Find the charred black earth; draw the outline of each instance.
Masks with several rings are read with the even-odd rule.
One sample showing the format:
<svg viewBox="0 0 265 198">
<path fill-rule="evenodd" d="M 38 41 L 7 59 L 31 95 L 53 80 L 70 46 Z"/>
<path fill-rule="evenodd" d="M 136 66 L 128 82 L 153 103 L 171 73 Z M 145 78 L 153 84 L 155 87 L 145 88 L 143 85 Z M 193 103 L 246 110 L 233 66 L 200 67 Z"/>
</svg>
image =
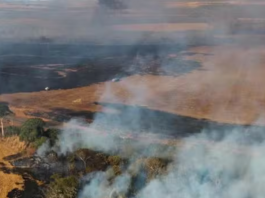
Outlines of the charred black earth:
<svg viewBox="0 0 265 198">
<path fill-rule="evenodd" d="M 0 93 L 32 92 L 44 90 L 45 87 L 49 87 L 52 89 L 64 89 L 85 86 L 95 83 L 107 81 L 117 77 L 122 77 L 137 74 L 170 75 L 179 75 L 200 68 L 199 62 L 185 60 L 178 58 L 168 56 L 171 54 L 176 54 L 185 49 L 187 47 L 183 45 L 120 45 L 102 46 L 86 44 L 51 44 L 35 43 L 31 44 L 25 43 L 5 44 L 3 48 L 0 48 L 0 85 Z"/>
</svg>

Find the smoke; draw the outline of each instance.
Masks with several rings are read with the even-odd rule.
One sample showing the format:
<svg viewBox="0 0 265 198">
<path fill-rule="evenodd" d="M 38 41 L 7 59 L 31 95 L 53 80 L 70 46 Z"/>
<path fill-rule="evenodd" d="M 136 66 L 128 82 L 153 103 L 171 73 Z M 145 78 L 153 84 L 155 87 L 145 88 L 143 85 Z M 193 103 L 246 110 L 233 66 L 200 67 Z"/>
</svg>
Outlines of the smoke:
<svg viewBox="0 0 265 198">
<path fill-rule="evenodd" d="M 161 146 L 161 148 L 156 144 L 166 138 L 161 135 L 152 133 L 151 129 L 146 130 L 142 129 L 139 132 L 140 126 L 127 126 L 120 120 L 114 121 L 116 120 L 112 118 L 101 117 L 97 119 L 93 123 L 89 125 L 84 123 L 77 119 L 71 120 L 62 130 L 60 134 L 58 144 L 52 148 L 47 148 L 45 144 L 38 150 L 38 155 L 43 156 L 51 149 L 55 150 L 58 154 L 63 155 L 73 152 L 81 148 L 85 148 L 97 151 L 103 152 L 114 155 L 120 155 L 126 158 L 130 155 L 130 160 L 134 160 L 141 156 L 156 157 L 160 157 L 165 158 L 171 156 L 175 149 L 174 147 Z M 133 115 L 136 116 L 135 120 L 132 120 L 132 125 L 137 124 L 137 115 L 135 114 Z"/>
<path fill-rule="evenodd" d="M 92 124 L 92 126 L 88 126 L 77 120 L 73 120 L 68 123 L 66 129 L 62 130 L 61 134 L 59 138 L 59 151 L 57 151 L 61 154 L 65 154 L 68 152 L 72 152 L 80 148 L 89 148 L 94 150 L 114 153 L 115 151 L 116 153 L 118 148 L 115 141 L 116 141 L 113 134 L 111 134 L 111 131 L 105 131 L 100 128 L 96 124 Z"/>
<path fill-rule="evenodd" d="M 245 150 L 241 150 L 239 154 L 229 151 L 223 152 L 223 148 L 227 146 L 226 143 L 232 144 L 237 144 L 237 141 L 231 141 L 231 139 L 236 139 L 241 138 L 240 134 L 232 133 L 230 135 L 220 142 L 216 143 L 210 149 L 203 145 L 199 145 L 195 148 L 187 150 L 183 149 L 177 154 L 175 162 L 169 174 L 151 182 L 140 192 L 138 197 L 144 198 L 147 197 L 170 197 L 196 197 L 203 198 L 214 197 L 223 198 L 262 197 L 264 193 L 262 186 L 264 179 L 263 175 L 265 170 L 264 167 L 264 163 L 265 163 L 263 154 L 264 146 L 264 142 L 259 145 L 253 145 Z M 185 141 L 186 146 L 190 145 L 193 138 L 190 138 Z M 256 155 L 258 152 L 260 155 Z"/>
<path fill-rule="evenodd" d="M 142 136 L 137 136 L 129 141 L 125 141 L 120 138 L 130 132 L 130 128 L 123 118 L 115 119 L 115 111 L 109 118 L 98 113 L 93 123 L 88 125 L 79 120 L 73 120 L 64 128 L 59 139 L 58 151 L 62 153 L 71 152 L 80 148 L 87 148 L 105 152 L 110 154 L 121 155 L 125 157 L 129 157 L 130 164 L 115 181 L 111 180 L 112 175 L 110 170 L 90 174 L 84 178 L 84 186 L 79 193 L 79 198 L 128 197 L 145 198 L 149 197 L 156 198 L 164 197 L 171 198 L 179 198 L 184 197 L 197 198 L 208 198 L 213 197 L 222 198 L 263 197 L 264 193 L 263 183 L 265 170 L 264 168 L 265 160 L 264 155 L 265 143 L 264 128 L 255 126 L 243 127 L 245 126 L 230 127 L 221 130 L 211 126 L 202 128 L 197 134 L 186 138 L 181 138 L 181 146 L 175 145 L 173 148 L 168 145 L 161 149 L 159 144 L 154 144 L 155 140 L 161 140 L 158 135 L 150 136 L 155 127 L 143 131 L 140 117 L 143 111 L 133 111 L 130 109 L 125 109 L 125 115 L 135 126 L 132 131 L 136 131 L 142 129 L 141 133 L 145 134 L 146 139 Z M 172 159 L 173 161 L 168 167 L 167 173 L 159 176 L 147 183 L 139 183 L 142 189 L 132 196 L 129 192 L 133 178 L 131 171 L 132 166 L 135 166 L 135 160 L 144 157 L 159 157 Z M 107 86 L 105 94 L 111 95 L 110 87 Z M 102 110 L 105 111 L 111 106 L 107 106 Z M 119 100 L 113 96 L 112 100 Z M 130 97 L 131 103 L 134 97 Z M 136 99 L 141 96 L 137 95 Z M 131 149 L 130 153 L 126 152 Z"/>
<path fill-rule="evenodd" d="M 175 160 L 168 168 L 168 174 L 159 176 L 142 187 L 142 189 L 133 197 L 142 198 L 148 198 L 146 197 L 158 198 L 162 197 L 173 198 L 189 197 L 207 198 L 213 197 L 222 198 L 230 198 L 255 197 L 259 198 L 263 197 L 265 191 L 263 187 L 265 170 L 264 166 L 265 164 L 264 151 L 265 147 L 264 140 L 264 135 L 262 131 L 257 132 L 256 129 L 249 128 L 250 132 L 255 132 L 261 135 L 262 140 L 259 144 L 249 141 L 253 136 L 242 136 L 243 131 L 239 129 L 227 131 L 227 135 L 220 141 L 211 144 L 211 137 L 205 132 L 198 135 L 183 139 L 183 145 L 177 148 L 171 157 Z M 80 198 L 87 198 L 91 197 L 95 198 L 114 197 L 113 192 L 117 193 L 117 197 L 126 197 L 130 186 L 130 181 L 132 181 L 132 177 L 126 170 L 121 176 L 116 178 L 114 182 L 110 182 L 109 171 L 89 174 L 85 179 L 87 183 L 79 195 Z"/>
<path fill-rule="evenodd" d="M 128 188 L 130 184 L 130 179 L 131 179 L 129 175 L 125 174 L 116 178 L 111 184 L 109 181 L 108 174 L 103 172 L 99 172 L 97 173 L 93 173 L 87 176 L 84 180 L 90 182 L 86 186 L 80 193 L 79 197 L 93 198 L 96 197 L 110 197 L 112 198 L 117 197 L 120 195 L 125 195 L 128 190 Z"/>
</svg>

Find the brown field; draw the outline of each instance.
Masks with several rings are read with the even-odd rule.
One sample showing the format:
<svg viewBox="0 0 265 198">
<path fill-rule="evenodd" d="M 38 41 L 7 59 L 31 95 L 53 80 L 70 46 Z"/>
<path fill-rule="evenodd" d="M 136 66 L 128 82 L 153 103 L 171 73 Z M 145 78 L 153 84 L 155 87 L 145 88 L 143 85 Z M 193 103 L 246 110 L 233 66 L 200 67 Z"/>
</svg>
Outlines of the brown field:
<svg viewBox="0 0 265 198">
<path fill-rule="evenodd" d="M 42 91 L 41 92 L 29 93 L 4 94 L 0 96 L 0 101 L 9 102 L 10 106 L 22 116 L 24 111 L 52 111 L 58 108 L 62 108 L 77 111 L 90 111 L 94 112 L 99 110 L 97 106 L 92 103 L 95 101 L 121 103 L 145 106 L 149 108 L 186 116 L 198 118 L 205 118 L 219 122 L 245 124 L 252 123 L 260 120 L 263 116 L 265 100 L 265 91 L 260 86 L 265 83 L 264 76 L 265 75 L 264 64 L 265 47 L 247 47 L 239 46 L 226 45 L 214 47 L 204 47 L 192 48 L 181 55 L 187 59 L 200 61 L 202 65 L 202 69 L 193 71 L 189 73 L 175 77 L 165 76 L 141 75 L 136 75 L 125 78 L 120 82 L 104 82 L 85 87 L 63 90 L 52 90 L 48 92 Z M 141 100 L 134 100 L 133 96 L 139 90 L 146 90 Z M 111 98 L 105 94 L 101 96 L 107 87 L 111 93 Z"/>
</svg>

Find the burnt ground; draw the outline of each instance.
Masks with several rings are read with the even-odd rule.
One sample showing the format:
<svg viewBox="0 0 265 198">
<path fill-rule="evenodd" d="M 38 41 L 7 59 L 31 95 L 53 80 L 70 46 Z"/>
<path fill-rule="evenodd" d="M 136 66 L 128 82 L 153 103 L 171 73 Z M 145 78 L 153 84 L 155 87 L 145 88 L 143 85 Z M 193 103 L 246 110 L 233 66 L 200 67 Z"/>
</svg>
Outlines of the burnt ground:
<svg viewBox="0 0 265 198">
<path fill-rule="evenodd" d="M 23 190 L 16 188 L 12 189 L 7 195 L 8 198 L 35 198 L 42 197 L 43 193 L 44 193 L 43 186 L 49 182 L 50 180 L 51 175 L 55 173 L 55 168 L 52 170 L 50 169 L 49 164 L 45 162 L 42 158 L 34 156 L 30 157 L 26 157 L 26 158 L 20 155 L 13 155 L 5 158 L 5 160 L 12 164 L 14 167 L 11 168 L 6 166 L 2 166 L 0 167 L 0 171 L 1 171 L 6 174 L 21 175 L 24 181 L 23 184 Z M 56 173 L 62 173 L 62 167 L 65 165 L 61 164 L 60 165 L 56 165 Z M 38 181 L 42 182 L 41 186 Z"/>
<path fill-rule="evenodd" d="M 176 58 L 168 57 L 169 54 L 175 54 L 184 49 L 184 46 L 178 45 L 155 45 L 133 46 L 100 46 L 82 45 L 60 44 L 41 45 L 39 44 L 13 44 L 0 50 L 0 93 L 30 92 L 43 90 L 47 86 L 53 89 L 66 89 L 79 87 L 110 80 L 116 77 L 123 77 L 135 74 L 152 74 L 157 75 L 161 74 L 168 75 L 178 75 L 189 72 L 200 67 L 199 63 L 195 61 L 184 60 L 180 58 Z M 168 65 L 163 70 L 159 69 L 163 65 Z"/>
<path fill-rule="evenodd" d="M 236 131 L 241 133 L 242 137 L 251 134 L 251 138 L 248 138 L 248 143 L 263 141 L 262 131 L 264 131 L 264 126 L 252 125 L 232 124 L 213 121 L 206 119 L 201 119 L 185 116 L 175 114 L 152 109 L 146 107 L 134 105 L 129 105 L 118 103 L 112 103 L 96 102 L 96 104 L 108 110 L 108 111 L 95 112 L 87 110 L 80 111 L 64 108 L 55 108 L 53 111 L 45 113 L 39 112 L 30 112 L 29 115 L 56 121 L 59 123 L 63 122 L 67 122 L 74 118 L 83 119 L 90 123 L 94 123 L 98 128 L 98 133 L 101 134 L 123 136 L 131 136 L 135 138 L 139 141 L 144 141 L 149 136 L 141 136 L 147 133 L 158 139 L 164 140 L 179 139 L 199 134 L 203 131 L 209 135 L 209 139 L 216 141 L 222 140 L 222 138 L 232 131 Z M 95 130 L 91 133 L 97 133 Z M 80 126 L 72 126 L 77 128 Z"/>
<path fill-rule="evenodd" d="M 22 175 L 22 177 L 24 181 L 23 190 L 18 189 L 16 188 L 9 192 L 7 196 L 9 198 L 36 198 L 40 196 L 41 194 L 40 187 L 38 184 L 31 176 L 25 169 L 16 168 L 12 168 L 12 169 L 2 167 L 1 170 L 2 171 L 7 174 L 13 174 Z"/>
</svg>

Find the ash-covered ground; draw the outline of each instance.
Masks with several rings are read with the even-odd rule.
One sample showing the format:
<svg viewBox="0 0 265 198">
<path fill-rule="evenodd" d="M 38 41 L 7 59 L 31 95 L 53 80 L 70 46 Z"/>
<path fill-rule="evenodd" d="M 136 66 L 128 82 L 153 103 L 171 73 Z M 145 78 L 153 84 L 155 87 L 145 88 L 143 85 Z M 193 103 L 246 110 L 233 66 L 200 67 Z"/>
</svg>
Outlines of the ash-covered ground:
<svg viewBox="0 0 265 198">
<path fill-rule="evenodd" d="M 1 68 L 0 66 L 1 84 L 5 85 L 0 88 L 1 93 L 31 92 L 36 91 L 42 91 L 46 87 L 53 89 L 66 89 L 87 86 L 92 84 L 111 80 L 115 78 L 123 78 L 131 75 L 138 74 L 145 75 L 143 74 L 164 75 L 177 76 L 200 68 L 200 64 L 195 61 L 184 60 L 180 57 L 171 57 L 170 55 L 178 53 L 186 47 L 183 45 L 161 45 L 157 44 L 139 45 L 119 45 L 101 46 L 85 44 L 38 44 L 20 43 L 12 44 L 8 43 L 7 47 L 1 48 L 0 60 Z"/>
</svg>

